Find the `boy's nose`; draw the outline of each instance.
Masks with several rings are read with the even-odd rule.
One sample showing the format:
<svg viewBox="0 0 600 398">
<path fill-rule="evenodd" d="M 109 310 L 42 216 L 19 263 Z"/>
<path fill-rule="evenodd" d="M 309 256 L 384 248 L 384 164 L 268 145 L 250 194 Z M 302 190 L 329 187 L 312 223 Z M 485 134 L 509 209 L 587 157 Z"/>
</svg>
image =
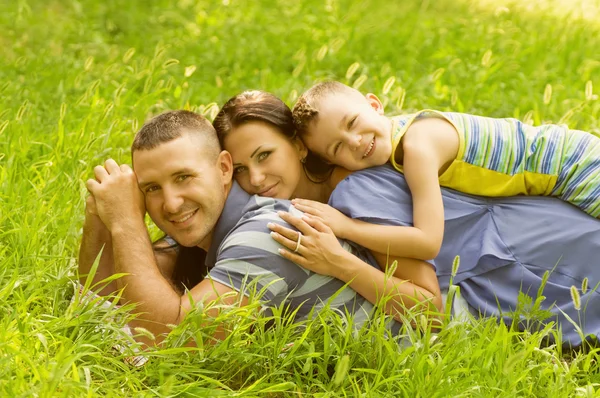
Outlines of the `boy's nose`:
<svg viewBox="0 0 600 398">
<path fill-rule="evenodd" d="M 355 150 L 359 148 L 361 141 L 361 136 L 357 134 L 351 134 L 353 135 L 348 134 L 346 141 L 346 144 L 353 150 Z"/>
</svg>

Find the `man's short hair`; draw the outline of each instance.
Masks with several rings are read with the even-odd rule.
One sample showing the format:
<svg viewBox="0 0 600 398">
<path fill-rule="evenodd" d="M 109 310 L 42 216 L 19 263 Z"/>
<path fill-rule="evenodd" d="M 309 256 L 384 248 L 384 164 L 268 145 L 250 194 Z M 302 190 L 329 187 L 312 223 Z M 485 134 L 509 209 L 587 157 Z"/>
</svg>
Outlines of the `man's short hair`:
<svg viewBox="0 0 600 398">
<path fill-rule="evenodd" d="M 202 139 L 206 153 L 216 158 L 221 150 L 216 133 L 211 123 L 202 115 L 186 110 L 176 110 L 172 111 L 168 111 L 154 117 L 145 123 L 135 136 L 131 149 L 132 153 L 138 150 L 148 150 L 153 149 L 163 143 L 169 142 L 182 136 L 184 133 Z"/>
<path fill-rule="evenodd" d="M 319 113 L 319 106 L 323 100 L 334 94 L 344 93 L 353 95 L 360 94 L 357 90 L 337 81 L 324 81 L 316 84 L 301 95 L 292 110 L 295 126 L 299 135 L 307 134 L 310 124 L 317 120 Z"/>
</svg>

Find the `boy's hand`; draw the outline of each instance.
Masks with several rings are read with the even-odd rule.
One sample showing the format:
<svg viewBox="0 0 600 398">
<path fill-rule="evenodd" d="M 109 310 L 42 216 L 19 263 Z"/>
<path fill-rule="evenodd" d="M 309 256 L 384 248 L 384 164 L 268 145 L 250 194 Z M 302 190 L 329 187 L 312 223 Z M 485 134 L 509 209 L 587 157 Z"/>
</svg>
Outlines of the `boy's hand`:
<svg viewBox="0 0 600 398">
<path fill-rule="evenodd" d="M 347 233 L 351 227 L 352 219 L 346 216 L 336 209 L 326 204 L 310 200 L 302 199 L 293 199 L 292 202 L 295 208 L 303 212 L 319 218 L 332 230 L 336 237 L 343 239 L 348 239 Z"/>
<path fill-rule="evenodd" d="M 143 194 L 139 189 L 136 177 L 133 171 L 129 166 L 124 164 L 120 166 L 112 159 L 108 159 L 103 166 L 96 166 L 94 169 L 95 179 L 90 179 L 86 182 L 86 186 L 93 196 L 96 206 L 96 212 L 109 230 L 112 231 L 115 226 L 135 220 L 137 221 L 142 220 L 145 214 L 145 207 Z"/>
</svg>

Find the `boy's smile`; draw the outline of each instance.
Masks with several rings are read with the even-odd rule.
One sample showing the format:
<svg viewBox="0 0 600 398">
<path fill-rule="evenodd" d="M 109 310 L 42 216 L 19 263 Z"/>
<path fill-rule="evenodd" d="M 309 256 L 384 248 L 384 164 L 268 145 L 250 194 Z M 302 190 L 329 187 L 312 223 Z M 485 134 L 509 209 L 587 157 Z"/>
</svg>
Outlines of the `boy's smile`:
<svg viewBox="0 0 600 398">
<path fill-rule="evenodd" d="M 365 97 L 359 94 L 337 93 L 322 99 L 318 107 L 319 113 L 318 118 L 310 125 L 304 140 L 308 148 L 330 162 L 350 170 L 358 170 L 384 164 L 388 161 L 392 151 L 391 134 L 391 122 L 383 113 L 383 106 L 375 95 L 369 94 Z"/>
</svg>

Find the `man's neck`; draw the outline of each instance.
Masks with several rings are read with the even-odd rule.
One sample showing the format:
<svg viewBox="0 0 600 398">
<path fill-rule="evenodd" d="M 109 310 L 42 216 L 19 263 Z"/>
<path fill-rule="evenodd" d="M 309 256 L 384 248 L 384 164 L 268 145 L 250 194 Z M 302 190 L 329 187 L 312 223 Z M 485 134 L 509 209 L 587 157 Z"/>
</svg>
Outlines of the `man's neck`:
<svg viewBox="0 0 600 398">
<path fill-rule="evenodd" d="M 201 243 L 196 246 L 208 252 L 209 249 L 212 243 L 215 228 L 213 226 L 213 228 L 210 232 Z M 225 192 L 225 196 L 223 205 L 223 209 L 221 210 L 221 214 L 222 213 L 225 207 L 225 203 L 226 203 L 232 188 L 232 182 L 231 182 L 224 187 Z"/>
</svg>

